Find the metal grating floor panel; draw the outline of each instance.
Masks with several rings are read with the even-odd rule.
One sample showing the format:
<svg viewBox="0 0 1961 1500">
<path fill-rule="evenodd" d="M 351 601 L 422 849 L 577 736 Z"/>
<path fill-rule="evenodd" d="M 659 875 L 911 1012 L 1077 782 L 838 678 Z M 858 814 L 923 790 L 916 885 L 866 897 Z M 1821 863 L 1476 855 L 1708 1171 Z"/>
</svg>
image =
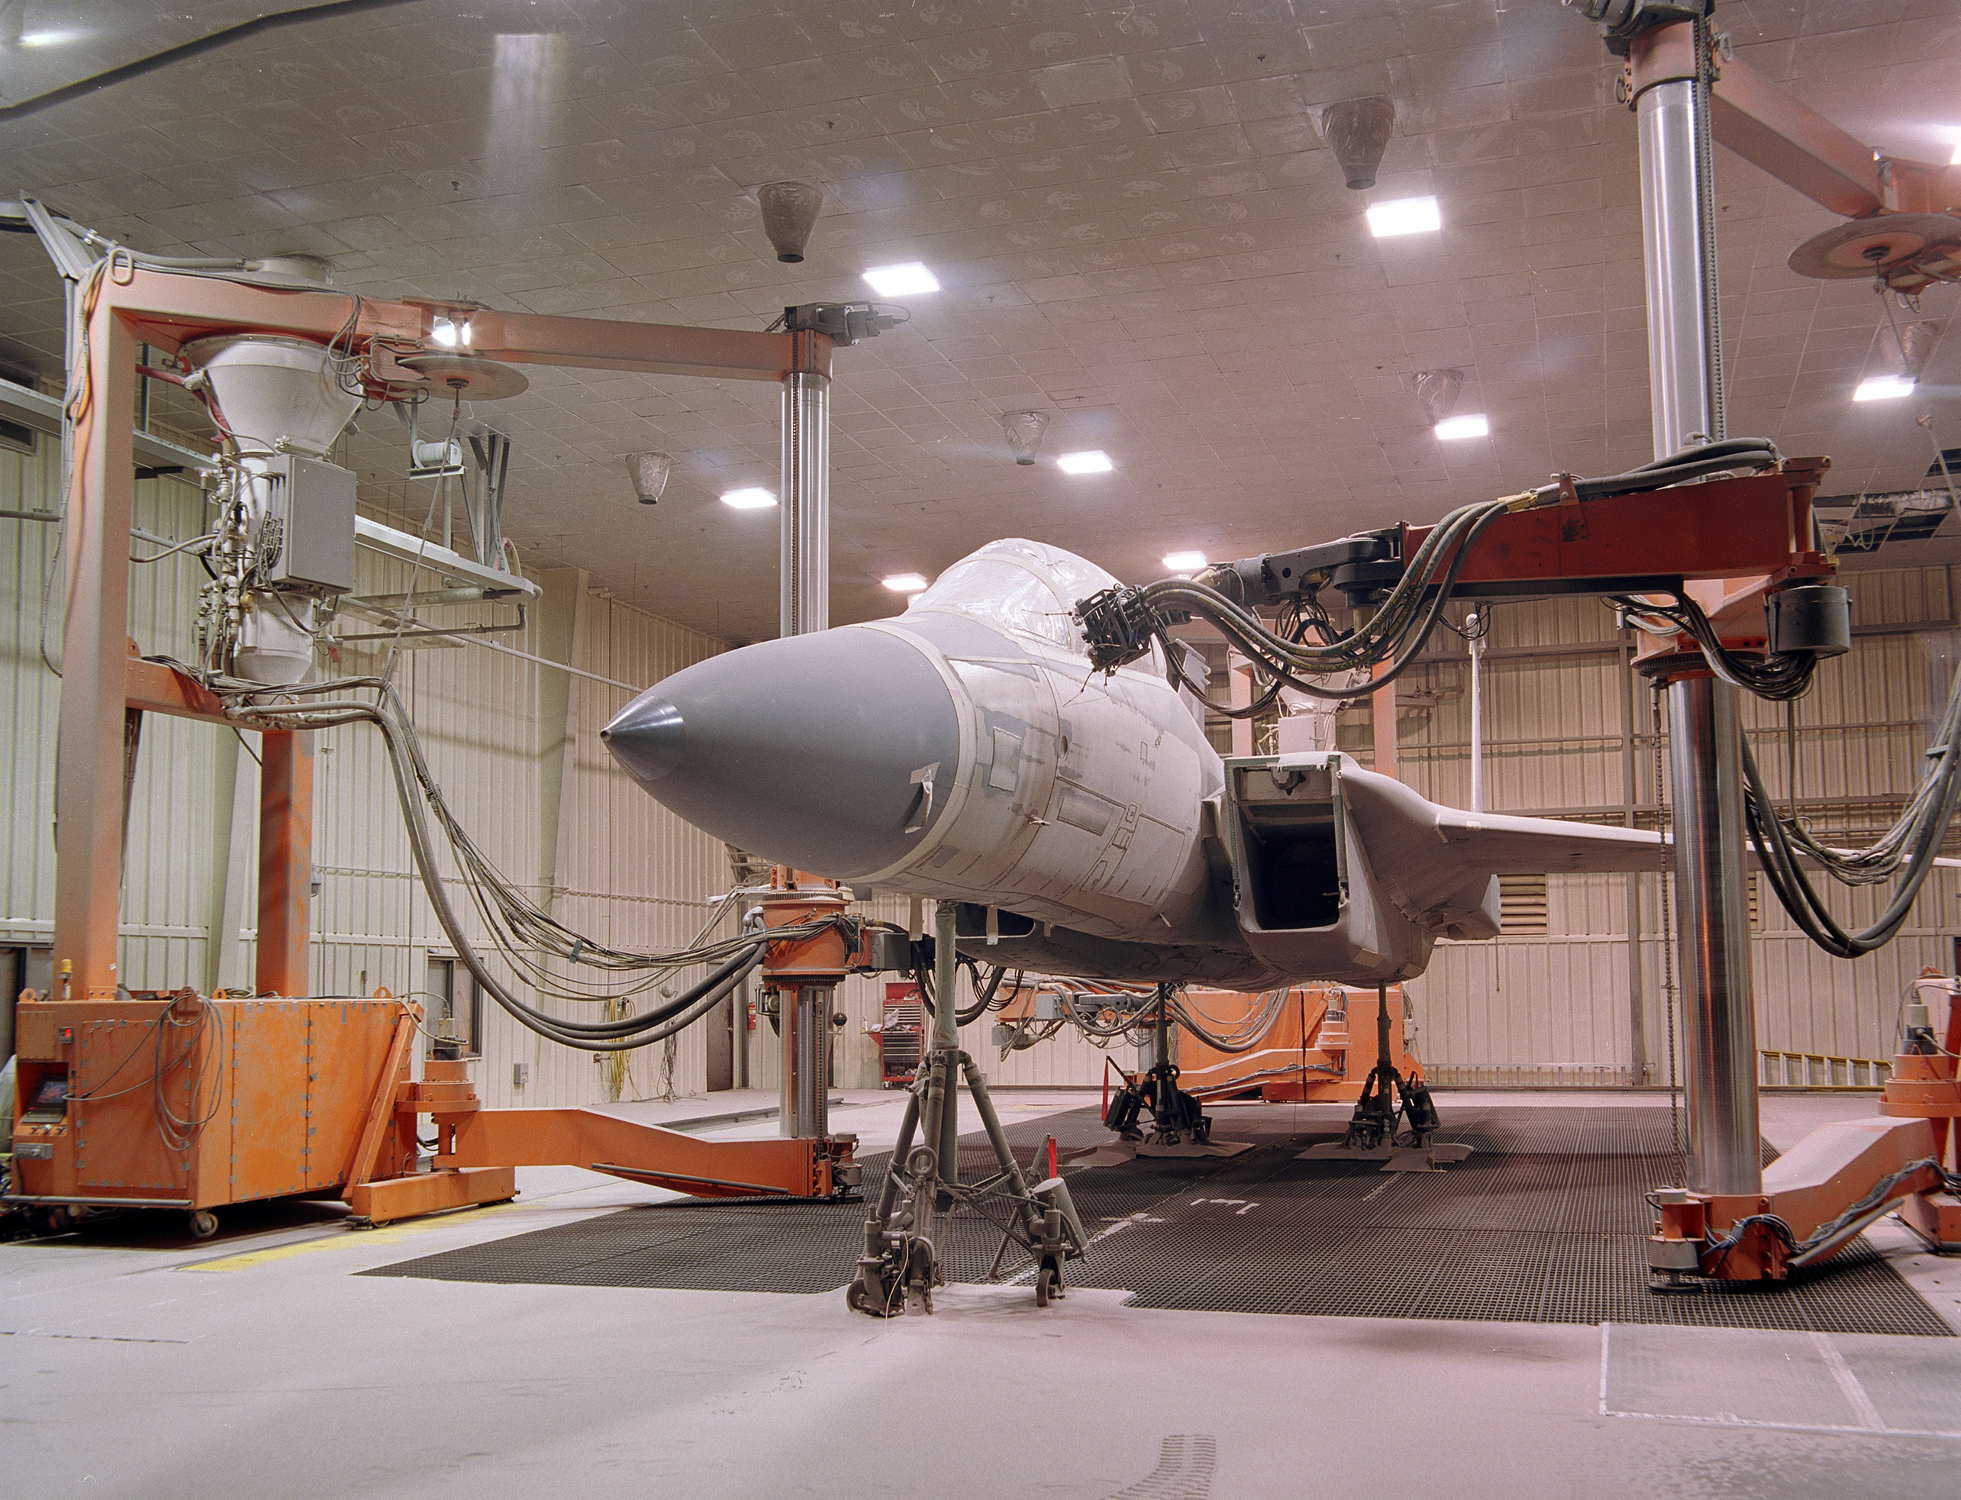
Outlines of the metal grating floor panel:
<svg viewBox="0 0 1961 1500">
<path fill-rule="evenodd" d="M 1476 1154 L 1441 1174 L 1382 1174 L 1375 1163 L 1295 1159 L 1302 1147 L 1333 1136 L 1324 1124 L 1302 1135 L 1290 1106 L 1233 1110 L 1218 1133 L 1257 1145 L 1239 1158 L 1160 1158 L 1070 1172 L 1071 1191 L 1096 1244 L 1072 1269 L 1071 1284 L 1132 1291 L 1131 1306 L 1275 1314 L 1564 1323 L 1653 1323 L 1946 1337 L 1953 1332 L 1863 1239 L 1805 1279 L 1769 1286 L 1699 1284 L 1695 1290 L 1659 1296 L 1646 1291 L 1647 1190 L 1676 1176 L 1667 1112 L 1651 1108 L 1449 1108 L 1441 1138 L 1474 1144 Z M 365 1275 L 485 1282 L 826 1293 L 845 1284 L 862 1243 L 863 1203 L 686 1200 L 631 1209 L 370 1270 Z M 940 1243 L 953 1281 L 981 1281 L 1000 1243 L 997 1229 L 965 1212 L 944 1223 Z M 1051 1131 L 1065 1149 L 1109 1139 L 1093 1109 L 1010 1126 L 1007 1133 L 1025 1162 Z M 993 1165 L 983 1136 L 961 1139 L 962 1175 L 977 1178 Z M 883 1155 L 864 1158 L 869 1181 L 885 1166 Z"/>
</svg>

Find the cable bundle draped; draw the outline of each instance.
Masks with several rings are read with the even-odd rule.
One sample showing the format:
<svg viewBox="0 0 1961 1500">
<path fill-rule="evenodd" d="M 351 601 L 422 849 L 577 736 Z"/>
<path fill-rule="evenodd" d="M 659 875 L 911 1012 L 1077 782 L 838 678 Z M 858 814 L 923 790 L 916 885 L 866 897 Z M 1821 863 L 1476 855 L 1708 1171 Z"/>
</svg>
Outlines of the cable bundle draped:
<svg viewBox="0 0 1961 1500">
<path fill-rule="evenodd" d="M 768 929 L 750 925 L 734 938 L 701 941 L 741 894 L 729 893 L 715 908 L 694 945 L 667 953 L 635 954 L 598 944 L 558 922 L 503 876 L 465 833 L 447 806 L 407 714 L 392 684 L 367 676 L 268 689 L 264 684 L 204 674 L 200 680 L 226 703 L 226 713 L 240 724 L 267 729 L 316 729 L 357 722 L 373 722 L 383 735 L 418 875 L 442 928 L 463 964 L 494 1001 L 527 1028 L 563 1046 L 594 1052 L 624 1051 L 673 1036 L 721 1002 L 761 962 L 769 943 L 807 939 L 849 918 L 831 917 Z M 716 965 L 704 979 L 646 1011 L 592 1023 L 554 1016 L 517 998 L 487 967 L 459 921 L 444 886 L 427 817 L 433 811 L 493 945 L 540 992 L 579 1002 L 621 1002 L 686 967 L 706 963 Z M 570 988 L 546 971 L 525 946 L 565 961 L 645 975 L 627 990 L 598 993 Z M 375 700 L 323 695 L 373 691 Z M 256 703 L 273 693 L 296 702 Z"/>
</svg>

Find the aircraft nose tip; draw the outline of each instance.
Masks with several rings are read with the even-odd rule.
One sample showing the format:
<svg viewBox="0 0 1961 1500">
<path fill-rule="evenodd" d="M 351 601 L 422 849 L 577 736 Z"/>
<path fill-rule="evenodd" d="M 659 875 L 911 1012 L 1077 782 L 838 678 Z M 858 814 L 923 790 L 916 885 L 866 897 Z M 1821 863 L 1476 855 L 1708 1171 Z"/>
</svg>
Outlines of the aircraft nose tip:
<svg viewBox="0 0 1961 1500">
<path fill-rule="evenodd" d="M 773 861 L 842 879 L 889 868 L 916 849 L 944 811 L 960 775 L 961 723 L 951 691 L 924 648 L 885 630 L 848 626 L 754 645 L 707 658 L 664 679 L 626 707 L 602 732 L 608 751 L 652 798 L 709 835 Z"/>
<path fill-rule="evenodd" d="M 664 779 L 682 760 L 686 747 L 686 723 L 678 707 L 667 699 L 650 693 L 642 695 L 601 731 L 601 738 L 616 761 L 644 786 Z"/>
</svg>

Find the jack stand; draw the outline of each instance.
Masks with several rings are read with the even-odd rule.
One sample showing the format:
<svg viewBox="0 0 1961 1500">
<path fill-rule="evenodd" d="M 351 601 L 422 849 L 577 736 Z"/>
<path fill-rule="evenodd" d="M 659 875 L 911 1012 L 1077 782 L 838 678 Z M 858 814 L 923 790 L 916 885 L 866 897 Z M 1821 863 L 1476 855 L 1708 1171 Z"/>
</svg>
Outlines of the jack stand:
<svg viewBox="0 0 1961 1500">
<path fill-rule="evenodd" d="M 957 1045 L 954 904 L 942 902 L 936 916 L 936 1003 L 929 1051 L 912 1086 L 896 1143 L 873 1209 L 866 1220 L 865 1251 L 857 1263 L 858 1276 L 845 1291 L 848 1308 L 875 1317 L 900 1316 L 914 1303 L 931 1315 L 934 1289 L 945 1284 L 944 1266 L 934 1244 L 934 1215 L 962 1202 L 1004 1230 L 1003 1253 L 995 1257 L 997 1274 L 1008 1243 L 1018 1244 L 1036 1263 L 1035 1300 L 1040 1307 L 1063 1295 L 1062 1262 L 1082 1255 L 1087 1240 L 1065 1184 L 1055 1176 L 1031 1188 L 1009 1146 L 976 1062 Z M 994 1151 L 998 1172 L 967 1185 L 958 1181 L 951 1125 L 957 1082 L 962 1077 Z M 982 1205 L 997 1198 L 1008 1202 L 1012 1216 L 1003 1224 Z"/>
<path fill-rule="evenodd" d="M 1393 1066 L 1387 984 L 1378 986 L 1379 1009 L 1377 1021 L 1378 1060 L 1366 1079 L 1343 1142 L 1343 1149 L 1373 1151 L 1385 1145 L 1403 1144 L 1419 1149 L 1428 1147 L 1440 1123 L 1433 1100 L 1420 1078 L 1405 1080 Z M 1408 1128 L 1399 1140 L 1395 1126 L 1400 1114 Z"/>
<path fill-rule="evenodd" d="M 1153 1145 L 1175 1146 L 1187 1142 L 1201 1146 L 1208 1141 L 1212 1121 L 1195 1097 L 1177 1088 L 1179 1070 L 1170 1060 L 1170 1002 L 1174 987 L 1164 982 L 1157 985 L 1154 1065 L 1140 1078 L 1133 1077 L 1112 1097 L 1103 1122 L 1125 1141 L 1147 1141 Z M 1153 1127 L 1147 1138 L 1137 1124 L 1140 1112 L 1147 1107 L 1153 1115 Z"/>
</svg>

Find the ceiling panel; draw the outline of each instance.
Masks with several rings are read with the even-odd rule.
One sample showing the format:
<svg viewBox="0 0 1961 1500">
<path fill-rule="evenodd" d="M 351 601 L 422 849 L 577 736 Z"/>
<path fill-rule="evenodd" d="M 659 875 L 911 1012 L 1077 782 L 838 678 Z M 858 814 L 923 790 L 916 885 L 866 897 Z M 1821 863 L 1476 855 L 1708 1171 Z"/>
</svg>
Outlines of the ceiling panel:
<svg viewBox="0 0 1961 1500">
<path fill-rule="evenodd" d="M 1650 457 L 1633 116 L 1611 101 L 1615 75 L 1590 26 L 1552 0 L 1246 0 L 1225 4 L 1007 0 L 586 4 L 422 1 L 283 26 L 0 126 L 1 192 L 29 193 L 123 241 L 160 254 L 324 254 L 343 288 L 372 296 L 463 296 L 515 310 L 758 329 L 793 303 L 866 297 L 865 266 L 921 258 L 945 289 L 909 300 L 910 322 L 837 357 L 834 436 L 834 619 L 889 612 L 883 573 L 938 570 L 992 537 L 1018 533 L 1067 545 L 1136 580 L 1172 549 L 1231 556 L 1440 512 L 1566 470 L 1607 473 Z M 506 523 L 530 566 L 578 564 L 619 597 L 728 639 L 775 632 L 776 515 L 719 506 L 721 489 L 775 482 L 777 397 L 771 386 L 532 368 L 525 395 L 458 414 L 515 440 Z M 1728 153 L 1718 153 L 1720 261 L 1733 428 L 1834 458 L 1831 489 L 1912 487 L 1932 454 L 1916 414 L 1956 427 L 1961 351 L 1944 339 L 1914 402 L 1851 404 L 1858 378 L 1891 370 L 1878 300 L 1862 285 L 1803 281 L 1784 262 L 1834 218 Z M 1732 0 L 1717 17 L 1746 58 L 1862 138 L 1899 155 L 1943 160 L 1961 137 L 1961 24 L 1948 0 Z M 10 102 L 250 17 L 255 6 L 22 2 L 0 35 Z M 60 341 L 56 280 L 30 238 L 0 240 L 0 358 L 53 375 Z M 1326 103 L 1377 92 L 1396 99 L 1398 123 L 1374 191 L 1346 190 L 1317 123 Z M 373 412 L 347 446 L 366 507 L 419 526 L 430 486 L 407 480 L 402 427 Z M 819 180 L 829 198 L 804 265 L 778 265 L 761 234 L 754 187 L 787 175 Z M 1116 472 L 1076 478 L 1012 463 L 998 417 L 1024 407 L 1052 413 L 1044 454 L 1101 446 Z M 1411 388 L 1419 369 L 1463 369 L 1460 410 L 1490 413 L 1490 438 L 1440 444 Z M 1440 199 L 1441 232 L 1377 242 L 1361 220 L 1367 203 L 1420 194 Z M 636 504 L 620 458 L 653 447 L 677 457 L 660 506 Z M 1936 288 L 1919 315 L 1945 322 L 1957 294 Z"/>
</svg>

